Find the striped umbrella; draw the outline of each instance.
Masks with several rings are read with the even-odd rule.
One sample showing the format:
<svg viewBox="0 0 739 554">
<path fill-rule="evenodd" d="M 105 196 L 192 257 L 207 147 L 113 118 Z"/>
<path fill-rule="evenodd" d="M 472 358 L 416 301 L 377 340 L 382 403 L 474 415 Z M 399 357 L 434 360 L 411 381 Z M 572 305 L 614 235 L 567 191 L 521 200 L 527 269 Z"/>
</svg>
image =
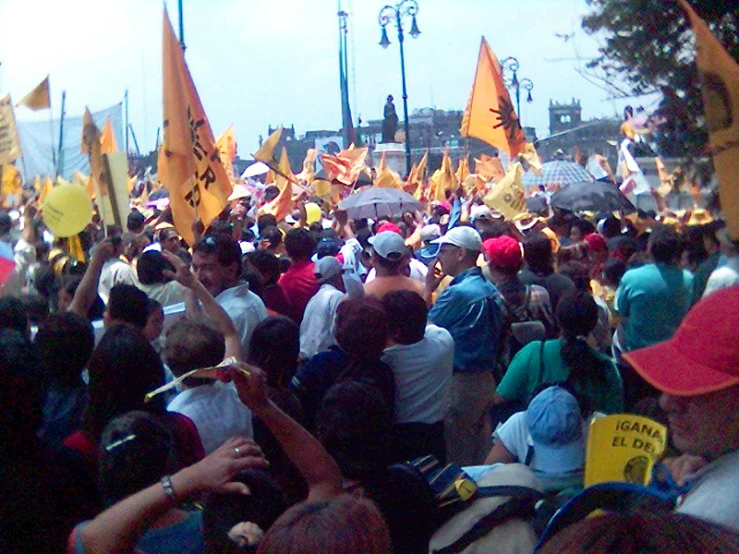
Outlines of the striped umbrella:
<svg viewBox="0 0 739 554">
<path fill-rule="evenodd" d="M 522 184 L 528 187 L 543 185 L 558 185 L 560 186 L 572 183 L 578 183 L 586 181 L 595 181 L 594 177 L 580 165 L 576 163 L 560 160 L 543 163 L 540 177 L 529 171 L 521 179 Z"/>
</svg>

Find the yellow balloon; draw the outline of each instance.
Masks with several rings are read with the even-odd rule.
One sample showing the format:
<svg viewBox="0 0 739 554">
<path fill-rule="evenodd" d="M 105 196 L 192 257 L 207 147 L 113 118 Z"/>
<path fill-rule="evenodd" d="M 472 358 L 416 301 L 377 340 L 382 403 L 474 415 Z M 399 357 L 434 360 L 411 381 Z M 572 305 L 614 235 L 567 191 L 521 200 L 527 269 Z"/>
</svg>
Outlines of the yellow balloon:
<svg viewBox="0 0 739 554">
<path fill-rule="evenodd" d="M 69 237 L 77 234 L 83 230 L 92 219 L 92 207 L 91 202 L 84 188 L 72 183 L 65 183 L 55 187 L 46 197 L 43 204 L 43 220 L 51 232 L 57 237 Z"/>
<path fill-rule="evenodd" d="M 310 224 L 321 221 L 322 217 L 320 207 L 316 203 L 310 202 L 305 204 L 305 207 L 307 219 L 307 223 Z"/>
</svg>

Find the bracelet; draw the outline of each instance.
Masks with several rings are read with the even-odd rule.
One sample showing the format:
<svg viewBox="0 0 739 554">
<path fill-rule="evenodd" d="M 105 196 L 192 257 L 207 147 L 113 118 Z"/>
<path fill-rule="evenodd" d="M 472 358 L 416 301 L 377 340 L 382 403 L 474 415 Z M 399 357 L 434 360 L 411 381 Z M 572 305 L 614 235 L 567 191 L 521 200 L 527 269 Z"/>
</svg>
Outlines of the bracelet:
<svg viewBox="0 0 739 554">
<path fill-rule="evenodd" d="M 178 500 L 174 489 L 172 483 L 170 476 L 166 475 L 161 478 L 160 482 L 163 488 L 165 493 L 173 503 L 177 504 Z"/>
</svg>

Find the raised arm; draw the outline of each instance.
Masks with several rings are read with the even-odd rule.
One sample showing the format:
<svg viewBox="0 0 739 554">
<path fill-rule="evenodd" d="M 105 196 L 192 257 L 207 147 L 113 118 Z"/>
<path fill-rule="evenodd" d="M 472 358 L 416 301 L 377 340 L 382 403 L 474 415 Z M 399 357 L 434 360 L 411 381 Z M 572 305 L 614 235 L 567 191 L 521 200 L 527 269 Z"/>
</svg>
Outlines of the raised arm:
<svg viewBox="0 0 739 554">
<path fill-rule="evenodd" d="M 177 256 L 163 249 L 162 254 L 175 268 L 174 272 L 165 269 L 164 274 L 168 277 L 175 279 L 183 286 L 187 288 L 195 300 L 199 301 L 206 315 L 214 321 L 225 338 L 225 358 L 232 357 L 241 360 L 242 356 L 240 336 L 233 321 L 224 309 L 200 282 L 191 271 L 189 266 Z M 198 303 L 191 300 L 188 305 Z"/>
<path fill-rule="evenodd" d="M 168 493 L 161 482 L 151 486 L 117 503 L 100 514 L 82 529 L 80 539 L 87 554 L 129 554 L 133 552 L 139 539 L 152 521 L 170 509 L 180 501 L 207 491 L 237 494 L 250 494 L 246 484 L 230 481 L 238 472 L 250 469 L 263 469 L 269 466 L 259 447 L 252 441 L 241 438 L 232 438 L 200 462 L 183 469 L 171 477 L 171 489 Z"/>
<path fill-rule="evenodd" d="M 268 397 L 266 391 L 266 376 L 259 368 L 243 363 L 230 370 L 240 398 L 266 425 L 278 441 L 287 455 L 309 484 L 309 500 L 327 499 L 342 493 L 342 476 L 338 465 L 316 438 L 276 406 Z M 242 370 L 249 371 L 249 376 L 245 375 Z"/>
<path fill-rule="evenodd" d="M 96 299 L 102 268 L 106 261 L 115 255 L 115 248 L 110 238 L 105 238 L 95 247 L 88 266 L 82 279 L 76 291 L 68 311 L 74 312 L 85 317 Z"/>
</svg>

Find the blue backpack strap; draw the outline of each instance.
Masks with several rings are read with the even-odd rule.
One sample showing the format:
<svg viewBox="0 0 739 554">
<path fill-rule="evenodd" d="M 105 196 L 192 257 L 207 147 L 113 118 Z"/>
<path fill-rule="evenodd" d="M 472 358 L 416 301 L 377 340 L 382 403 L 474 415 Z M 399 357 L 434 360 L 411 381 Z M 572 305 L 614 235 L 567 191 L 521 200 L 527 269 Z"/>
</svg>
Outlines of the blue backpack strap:
<svg viewBox="0 0 739 554">
<path fill-rule="evenodd" d="M 639 484 L 615 482 L 608 482 L 594 485 L 584 490 L 572 498 L 559 509 L 548 523 L 533 553 L 536 553 L 554 535 L 566 527 L 585 518 L 594 511 L 600 509 L 619 512 L 625 512 L 644 502 L 649 502 L 651 510 L 656 511 L 663 510 L 667 512 L 674 510 L 676 498 L 675 494 L 667 494 Z"/>
</svg>

